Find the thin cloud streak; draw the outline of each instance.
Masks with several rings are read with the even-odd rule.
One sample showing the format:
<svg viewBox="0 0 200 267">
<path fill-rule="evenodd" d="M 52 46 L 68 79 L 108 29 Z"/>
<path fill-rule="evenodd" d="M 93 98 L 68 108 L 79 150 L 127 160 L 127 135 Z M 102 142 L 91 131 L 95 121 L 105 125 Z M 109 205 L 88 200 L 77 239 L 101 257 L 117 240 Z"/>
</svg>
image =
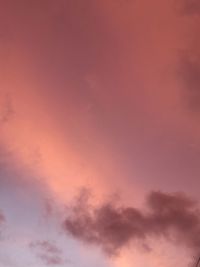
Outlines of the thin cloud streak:
<svg viewBox="0 0 200 267">
<path fill-rule="evenodd" d="M 62 250 L 60 249 L 54 244 L 50 242 L 45 240 L 46 241 L 41 241 L 31 242 L 29 246 L 44 263 L 48 266 L 60 265 L 64 264 L 65 260 L 63 259 Z"/>
</svg>

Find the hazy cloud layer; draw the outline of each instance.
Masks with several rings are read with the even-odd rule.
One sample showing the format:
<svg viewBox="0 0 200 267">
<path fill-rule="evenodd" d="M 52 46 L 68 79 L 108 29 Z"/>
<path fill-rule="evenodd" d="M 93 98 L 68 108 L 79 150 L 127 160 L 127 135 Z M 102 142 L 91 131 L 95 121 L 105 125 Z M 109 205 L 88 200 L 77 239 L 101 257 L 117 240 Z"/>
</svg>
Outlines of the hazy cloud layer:
<svg viewBox="0 0 200 267">
<path fill-rule="evenodd" d="M 172 194 L 167 194 L 159 192 L 152 192 L 147 198 L 147 209 L 141 210 L 133 207 L 117 206 L 112 203 L 106 203 L 97 207 L 91 207 L 88 203 L 83 201 L 84 199 L 77 201 L 70 211 L 70 215 L 68 215 L 64 222 L 64 227 L 65 231 L 81 241 L 91 244 L 95 244 L 101 247 L 104 251 L 110 255 L 118 253 L 122 248 L 127 246 L 133 241 L 144 241 L 149 237 L 159 237 L 163 236 L 171 240 L 171 234 L 174 233 L 172 241 L 180 241 L 189 248 L 196 249 L 200 249 L 200 215 L 196 203 L 182 193 Z"/>
</svg>

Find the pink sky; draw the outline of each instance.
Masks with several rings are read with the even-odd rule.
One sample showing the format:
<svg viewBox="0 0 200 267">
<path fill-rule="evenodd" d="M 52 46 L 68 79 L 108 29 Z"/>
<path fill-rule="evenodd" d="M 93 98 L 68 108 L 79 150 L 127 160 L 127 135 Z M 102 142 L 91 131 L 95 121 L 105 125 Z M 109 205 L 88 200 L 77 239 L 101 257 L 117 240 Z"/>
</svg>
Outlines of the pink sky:
<svg viewBox="0 0 200 267">
<path fill-rule="evenodd" d="M 45 266 L 110 267 L 155 266 L 172 267 L 178 264 L 188 266 L 200 252 L 200 218 L 198 210 L 199 203 L 200 147 L 200 64 L 199 35 L 200 5 L 198 0 L 81 0 L 18 0 L 0 0 L 0 187 L 0 267 Z"/>
</svg>

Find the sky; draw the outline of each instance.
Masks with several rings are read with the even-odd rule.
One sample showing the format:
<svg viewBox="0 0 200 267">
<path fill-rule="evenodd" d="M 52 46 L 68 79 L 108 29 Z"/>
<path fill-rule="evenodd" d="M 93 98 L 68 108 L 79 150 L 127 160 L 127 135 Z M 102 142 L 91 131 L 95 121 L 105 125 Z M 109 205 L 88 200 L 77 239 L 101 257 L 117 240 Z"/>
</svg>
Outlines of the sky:
<svg viewBox="0 0 200 267">
<path fill-rule="evenodd" d="M 69 267 L 158 267 L 193 266 L 200 255 L 200 199 L 199 195 L 200 157 L 200 5 L 199 0 L 20 0 L 0 0 L 0 267 Z"/>
</svg>

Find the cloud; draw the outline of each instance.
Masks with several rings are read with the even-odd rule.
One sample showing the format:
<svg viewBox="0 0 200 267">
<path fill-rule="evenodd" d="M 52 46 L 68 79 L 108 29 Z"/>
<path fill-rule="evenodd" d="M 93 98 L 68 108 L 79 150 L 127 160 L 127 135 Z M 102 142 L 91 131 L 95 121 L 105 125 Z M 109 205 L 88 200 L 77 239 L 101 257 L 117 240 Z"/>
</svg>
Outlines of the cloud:
<svg viewBox="0 0 200 267">
<path fill-rule="evenodd" d="M 1 209 L 0 211 L 0 240 L 2 237 L 2 227 L 6 221 L 5 215 L 1 212 Z"/>
<path fill-rule="evenodd" d="M 0 214 L 0 225 L 5 222 L 5 218 L 3 214 L 1 212 Z"/>
<path fill-rule="evenodd" d="M 183 90 L 182 94 L 184 102 L 189 110 L 194 111 L 200 111 L 200 58 L 199 41 L 200 43 L 199 34 L 199 29 L 198 24 L 199 26 L 200 5 L 200 1 L 196 0 L 176 0 L 175 3 L 181 20 L 183 32 L 184 42 L 181 43 L 182 50 L 177 53 L 178 57 L 178 77 L 180 80 Z"/>
<path fill-rule="evenodd" d="M 197 51 L 191 51 L 190 53 L 191 55 L 185 52 L 181 58 L 179 63 L 179 67 L 178 74 L 181 80 L 182 85 L 184 90 L 183 93 L 183 97 L 188 108 L 193 111 L 200 111 L 200 62 Z"/>
<path fill-rule="evenodd" d="M 14 111 L 13 106 L 11 100 L 11 98 L 9 94 L 6 94 L 2 96 L 0 94 L 0 123 L 4 123 L 8 122 L 10 118 L 14 115 Z"/>
<path fill-rule="evenodd" d="M 176 2 L 178 2 L 179 12 L 180 10 L 181 14 L 186 15 L 199 15 L 200 13 L 200 4 L 199 0 L 180 0 Z"/>
<path fill-rule="evenodd" d="M 1 227 L 6 221 L 6 219 L 3 213 L 0 211 L 0 234 L 1 232 Z"/>
<path fill-rule="evenodd" d="M 69 233 L 74 237 L 86 243 L 100 246 L 108 255 L 116 255 L 123 248 L 129 245 L 135 241 L 147 241 L 147 237 L 164 237 L 175 242 L 180 241 L 189 248 L 196 249 L 200 249 L 200 215 L 198 209 L 197 204 L 182 193 L 171 194 L 167 194 L 160 192 L 152 192 L 147 198 L 147 209 L 141 210 L 131 207 L 117 206 L 112 202 L 106 203 L 97 207 L 92 207 L 86 198 L 81 198 L 68 210 L 68 214 L 63 224 L 64 230 Z"/>
<path fill-rule="evenodd" d="M 62 256 L 62 251 L 54 244 L 48 241 L 38 241 L 34 242 L 31 242 L 29 247 L 35 251 L 37 256 L 47 265 L 60 265 L 64 263 L 65 262 Z"/>
</svg>

